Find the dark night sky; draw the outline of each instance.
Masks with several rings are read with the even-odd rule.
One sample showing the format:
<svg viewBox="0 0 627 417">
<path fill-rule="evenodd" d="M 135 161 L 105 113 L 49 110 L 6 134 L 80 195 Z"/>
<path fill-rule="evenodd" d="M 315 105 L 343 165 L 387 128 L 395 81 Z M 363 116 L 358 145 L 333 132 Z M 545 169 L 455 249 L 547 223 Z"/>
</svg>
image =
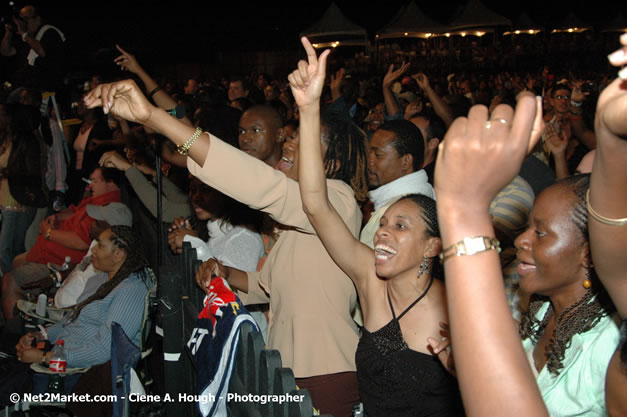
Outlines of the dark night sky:
<svg viewBox="0 0 627 417">
<path fill-rule="evenodd" d="M 94 60 L 93 51 L 102 48 L 111 48 L 117 43 L 152 61 L 171 60 L 193 62 L 211 62 L 217 51 L 293 50 L 299 47 L 298 33 L 318 20 L 330 4 L 330 0 L 290 2 L 224 0 L 220 1 L 158 0 L 123 1 L 119 0 L 79 2 L 34 0 L 49 16 L 48 21 L 59 26 L 71 40 L 76 59 Z M 564 17 L 572 10 L 581 18 L 592 24 L 600 24 L 610 19 L 620 11 L 627 15 L 627 2 L 604 0 L 573 0 L 543 1 L 483 0 L 483 4 L 513 20 L 524 10 L 537 22 L 548 26 Z M 377 30 L 391 20 L 406 0 L 369 1 L 337 0 L 336 2 L 346 17 L 367 29 L 372 39 Z M 446 24 L 464 4 L 465 0 L 418 0 L 418 4 L 428 16 Z M 14 0 L 20 6 L 24 0 Z M 0 0 L 0 4 L 6 5 L 7 0 Z M 83 58 L 89 53 L 91 58 Z"/>
</svg>

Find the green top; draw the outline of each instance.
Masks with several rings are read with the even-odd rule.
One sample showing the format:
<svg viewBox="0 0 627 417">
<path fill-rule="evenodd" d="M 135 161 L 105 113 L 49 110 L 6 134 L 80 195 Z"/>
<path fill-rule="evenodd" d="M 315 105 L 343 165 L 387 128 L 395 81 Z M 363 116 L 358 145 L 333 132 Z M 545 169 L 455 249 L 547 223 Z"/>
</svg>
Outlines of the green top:
<svg viewBox="0 0 627 417">
<path fill-rule="evenodd" d="M 608 415 L 605 403 L 605 381 L 607 369 L 611 358 L 619 342 L 619 328 L 611 317 L 606 316 L 602 318 L 596 326 L 585 333 L 577 334 L 572 337 L 570 346 L 566 349 L 562 369 L 557 377 L 550 373 L 546 364 L 537 376 L 538 385 L 549 413 L 551 417 L 582 416 L 591 417 Z M 535 346 L 529 338 L 523 341 L 523 347 L 530 357 Z M 546 301 L 536 314 L 536 319 L 541 320 L 550 305 Z M 536 367 L 532 365 L 534 372 Z"/>
</svg>

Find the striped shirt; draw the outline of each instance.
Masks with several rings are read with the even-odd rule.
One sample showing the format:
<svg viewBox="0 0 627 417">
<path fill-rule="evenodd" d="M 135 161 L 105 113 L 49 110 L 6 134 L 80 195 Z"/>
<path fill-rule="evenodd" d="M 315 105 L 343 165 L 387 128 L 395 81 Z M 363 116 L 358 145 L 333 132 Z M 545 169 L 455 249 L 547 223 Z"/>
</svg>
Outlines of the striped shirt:
<svg viewBox="0 0 627 417">
<path fill-rule="evenodd" d="M 64 340 L 66 358 L 68 367 L 86 367 L 104 363 L 111 359 L 111 323 L 118 322 L 126 334 L 135 344 L 139 346 L 145 299 L 150 282 L 144 283 L 138 274 L 132 274 L 120 283 L 103 299 L 94 301 L 85 306 L 75 320 L 70 322 L 67 316 L 47 329 L 50 341 L 54 344 L 59 338 Z M 83 301 L 85 294 L 78 301 Z"/>
</svg>

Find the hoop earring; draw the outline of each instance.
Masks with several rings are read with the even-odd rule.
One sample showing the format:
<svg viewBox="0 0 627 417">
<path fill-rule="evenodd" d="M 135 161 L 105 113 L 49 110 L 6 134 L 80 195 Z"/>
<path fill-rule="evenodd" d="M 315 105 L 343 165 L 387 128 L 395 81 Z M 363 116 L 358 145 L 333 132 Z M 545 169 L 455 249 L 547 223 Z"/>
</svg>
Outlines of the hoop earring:
<svg viewBox="0 0 627 417">
<path fill-rule="evenodd" d="M 428 275 L 429 271 L 429 268 L 428 259 L 425 255 L 423 261 L 421 264 L 418 271 L 418 278 L 420 278 L 423 274 L 427 273 Z"/>
<path fill-rule="evenodd" d="M 592 283 L 590 279 L 590 268 L 586 268 L 585 274 L 586 276 L 582 284 L 583 286 L 586 290 L 591 288 L 592 287 Z"/>
</svg>

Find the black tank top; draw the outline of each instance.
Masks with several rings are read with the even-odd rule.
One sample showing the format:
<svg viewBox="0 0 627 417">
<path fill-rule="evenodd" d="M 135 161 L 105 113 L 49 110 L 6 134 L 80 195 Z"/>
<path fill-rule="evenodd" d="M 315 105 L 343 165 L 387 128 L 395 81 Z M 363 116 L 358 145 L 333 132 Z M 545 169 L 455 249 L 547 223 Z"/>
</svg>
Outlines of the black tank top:
<svg viewBox="0 0 627 417">
<path fill-rule="evenodd" d="M 424 293 L 418 297 L 397 319 L 388 292 L 387 297 L 394 318 L 380 329 L 371 333 L 364 326 L 356 353 L 357 375 L 360 395 L 367 417 L 389 417 L 464 416 L 463 409 L 456 379 L 447 372 L 436 356 L 409 349 L 403 337 L 398 321 L 426 295 L 433 281 L 433 277 Z"/>
</svg>

